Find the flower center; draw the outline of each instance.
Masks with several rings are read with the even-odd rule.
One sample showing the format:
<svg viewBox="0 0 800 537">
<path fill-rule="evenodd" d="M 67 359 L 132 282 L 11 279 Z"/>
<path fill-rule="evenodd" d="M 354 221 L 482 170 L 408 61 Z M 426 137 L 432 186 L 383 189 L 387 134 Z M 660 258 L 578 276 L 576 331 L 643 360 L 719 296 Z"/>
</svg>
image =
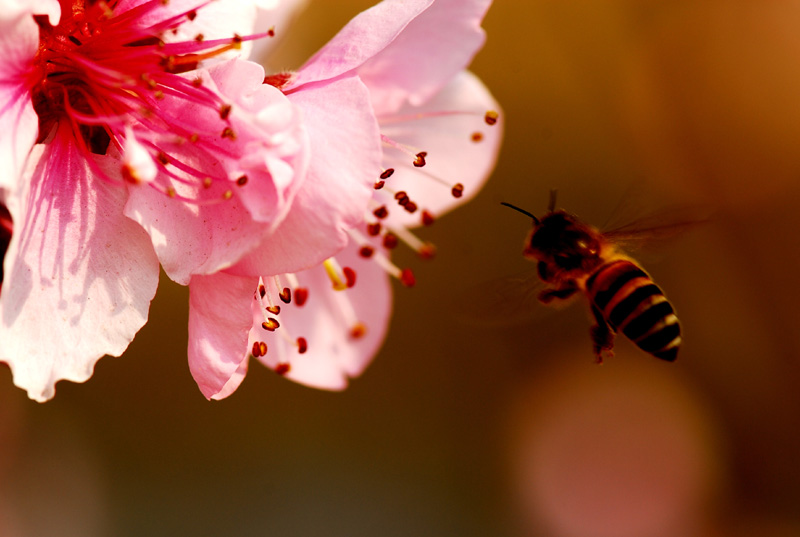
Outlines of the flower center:
<svg viewBox="0 0 800 537">
<path fill-rule="evenodd" d="M 240 46 L 240 37 L 206 42 L 200 34 L 192 41 L 165 43 L 161 37 L 167 31 L 177 31 L 179 26 L 196 18 L 195 9 L 179 13 L 165 11 L 168 0 L 151 0 L 126 9 L 119 9 L 124 0 L 61 0 L 62 16 L 58 26 L 52 26 L 46 16 L 34 16 L 40 30 L 40 41 L 31 79 L 33 104 L 39 119 L 39 143 L 43 142 L 60 122 L 67 121 L 81 150 L 103 155 L 112 143 L 122 148 L 125 137 L 125 127 L 138 122 L 145 123 L 150 130 L 170 132 L 169 126 L 158 118 L 158 103 L 166 94 L 179 96 L 221 111 L 224 104 L 211 92 L 202 90 L 199 84 L 179 74 L 196 68 L 199 61 Z"/>
</svg>

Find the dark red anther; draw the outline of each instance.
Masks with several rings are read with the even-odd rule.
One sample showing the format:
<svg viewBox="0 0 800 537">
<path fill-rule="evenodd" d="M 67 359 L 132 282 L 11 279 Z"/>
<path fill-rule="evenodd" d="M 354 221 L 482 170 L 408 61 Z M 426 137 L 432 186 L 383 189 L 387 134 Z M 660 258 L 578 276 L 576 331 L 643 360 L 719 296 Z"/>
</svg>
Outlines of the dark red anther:
<svg viewBox="0 0 800 537">
<path fill-rule="evenodd" d="M 308 349 L 307 340 L 303 337 L 298 337 L 297 340 L 298 350 L 299 354 L 304 354 L 307 350 Z"/>
<path fill-rule="evenodd" d="M 359 255 L 364 258 L 370 258 L 374 253 L 374 248 L 366 245 L 361 247 L 359 251 Z"/>
<path fill-rule="evenodd" d="M 260 297 L 263 298 L 265 297 L 266 293 L 266 289 L 264 285 L 262 284 L 260 284 L 258 289 Z"/>
<path fill-rule="evenodd" d="M 412 201 L 409 200 L 404 206 L 404 208 L 408 213 L 413 214 L 418 209 L 417 204 Z"/>
<path fill-rule="evenodd" d="M 412 270 L 407 268 L 402 270 L 399 278 L 402 284 L 407 287 L 412 287 L 416 284 L 416 280 Z"/>
<path fill-rule="evenodd" d="M 295 288 L 295 304 L 299 307 L 304 305 L 307 301 L 309 292 L 307 288 L 301 287 Z"/>
<path fill-rule="evenodd" d="M 432 225 L 435 221 L 435 218 L 433 214 L 426 210 L 423 210 L 421 219 L 423 225 L 428 226 Z"/>
<path fill-rule="evenodd" d="M 427 152 L 423 151 L 416 154 L 415 159 L 412 164 L 416 167 L 421 167 L 425 166 L 426 162 L 425 157 L 427 156 Z"/>
<path fill-rule="evenodd" d="M 346 284 L 349 289 L 354 286 L 356 282 L 356 272 L 352 268 L 348 267 L 343 267 L 342 271 L 345 278 Z"/>
<path fill-rule="evenodd" d="M 287 287 L 286 287 L 279 293 L 279 297 L 285 304 L 289 304 L 291 302 L 292 296 L 291 289 Z"/>
<path fill-rule="evenodd" d="M 381 232 L 382 227 L 380 223 L 376 222 L 377 223 L 371 223 L 367 225 L 367 231 L 370 236 L 378 236 Z"/>
<path fill-rule="evenodd" d="M 383 236 L 383 246 L 388 249 L 394 249 L 398 244 L 398 240 L 397 236 L 392 233 L 388 232 Z"/>
<path fill-rule="evenodd" d="M 494 125 L 497 123 L 498 117 L 498 113 L 495 111 L 487 111 L 484 118 L 486 124 L 490 125 Z"/>
<path fill-rule="evenodd" d="M 452 188 L 451 192 L 453 197 L 457 198 L 461 198 L 463 196 L 464 186 L 462 183 L 456 183 Z"/>
<path fill-rule="evenodd" d="M 378 190 L 382 189 L 385 185 L 385 181 L 381 181 L 383 180 L 379 181 L 376 181 L 373 186 L 374 190 Z"/>
<path fill-rule="evenodd" d="M 279 375 L 284 376 L 285 375 L 290 371 L 291 367 L 289 363 L 280 363 L 275 366 L 275 367 L 274 371 Z"/>
<path fill-rule="evenodd" d="M 395 200 L 397 200 L 400 205 L 404 205 L 410 201 L 410 199 L 405 191 L 399 191 L 394 195 Z"/>
<path fill-rule="evenodd" d="M 281 326 L 280 325 L 276 318 L 268 318 L 267 321 L 262 322 L 262 329 L 272 332 Z"/>
<path fill-rule="evenodd" d="M 156 157 L 159 163 L 160 163 L 164 166 L 168 165 L 170 161 L 169 156 L 163 151 L 158 151 Z"/>
<path fill-rule="evenodd" d="M 246 175 L 241 175 L 236 181 L 236 182 L 238 186 L 244 186 L 248 181 L 248 176 Z"/>
<path fill-rule="evenodd" d="M 193 21 L 197 17 L 197 13 L 196 10 L 192 10 L 188 12 L 186 16 L 189 21 Z"/>
<path fill-rule="evenodd" d="M 363 323 L 359 322 L 353 326 L 350 330 L 350 334 L 349 334 L 352 339 L 358 339 L 363 338 L 366 333 L 366 327 Z"/>
<path fill-rule="evenodd" d="M 420 248 L 418 252 L 421 258 L 428 260 L 434 258 L 436 253 L 436 247 L 432 243 L 426 242 Z"/>
<path fill-rule="evenodd" d="M 385 180 L 392 176 L 394 172 L 394 168 L 388 168 L 380 174 L 380 179 Z"/>
<path fill-rule="evenodd" d="M 382 205 L 373 211 L 373 215 L 377 218 L 382 219 L 387 217 L 388 215 L 388 210 L 386 206 Z"/>
<path fill-rule="evenodd" d="M 266 343 L 257 341 L 253 343 L 252 351 L 252 355 L 255 357 L 266 356 L 268 348 Z"/>
<path fill-rule="evenodd" d="M 222 132 L 221 135 L 222 138 L 227 138 L 233 140 L 237 139 L 235 133 L 232 128 L 228 127 L 225 127 Z"/>
<path fill-rule="evenodd" d="M 275 35 L 275 30 L 274 26 L 268 29 L 267 34 L 268 37 L 274 37 Z"/>
<path fill-rule="evenodd" d="M 266 307 L 266 310 L 271 313 L 275 315 L 279 314 L 282 308 L 278 305 L 272 305 L 274 306 L 270 306 Z"/>
<path fill-rule="evenodd" d="M 477 131 L 472 133 L 471 137 L 471 141 L 477 143 L 482 141 L 484 137 L 482 132 Z"/>
<path fill-rule="evenodd" d="M 232 110 L 232 105 L 228 104 L 226 104 L 221 106 L 219 113 L 220 117 L 222 120 L 226 120 L 229 116 Z"/>
</svg>

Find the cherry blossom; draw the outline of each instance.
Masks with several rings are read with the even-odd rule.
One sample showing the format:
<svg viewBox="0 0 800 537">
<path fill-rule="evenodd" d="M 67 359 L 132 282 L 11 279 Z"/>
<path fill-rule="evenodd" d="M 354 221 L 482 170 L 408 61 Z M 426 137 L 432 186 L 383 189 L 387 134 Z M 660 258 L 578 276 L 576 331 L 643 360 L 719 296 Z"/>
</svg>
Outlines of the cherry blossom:
<svg viewBox="0 0 800 537">
<path fill-rule="evenodd" d="M 6 0 L 0 16 L 0 154 L 0 205 L 2 212 L 3 279 L 0 294 L 0 359 L 11 367 L 15 383 L 40 402 L 53 396 L 57 380 L 85 381 L 91 376 L 95 362 L 105 354 L 120 355 L 147 319 L 149 304 L 157 288 L 159 263 L 176 282 L 186 284 L 193 274 L 211 273 L 229 267 L 281 225 L 306 177 L 309 161 L 309 135 L 297 107 L 279 89 L 263 84 L 264 68 L 242 59 L 251 39 L 271 37 L 273 30 L 253 36 L 253 22 L 267 0 L 106 0 Z M 282 17 L 286 8 L 268 6 Z"/>
<path fill-rule="evenodd" d="M 327 87 L 331 101 L 345 96 L 335 84 L 348 79 L 354 95 L 359 84 L 366 88 L 369 107 L 378 126 L 373 139 L 382 146 L 378 163 L 368 158 L 356 161 L 358 169 L 343 175 L 327 159 L 331 153 L 312 151 L 310 169 L 319 171 L 300 188 L 292 211 L 272 235 L 230 269 L 214 274 L 193 277 L 190 287 L 189 361 L 192 373 L 205 397 L 219 399 L 230 395 L 242 381 L 252 358 L 290 379 L 317 388 L 342 389 L 369 364 L 385 336 L 391 313 L 391 276 L 406 286 L 414 286 L 414 273 L 391 262 L 389 251 L 403 242 L 428 259 L 436 250 L 408 229 L 418 225 L 430 225 L 438 216 L 476 194 L 494 166 L 502 133 L 498 105 L 477 77 L 464 70 L 485 40 L 480 23 L 491 1 L 436 0 L 414 1 L 386 0 L 356 17 L 296 73 L 279 73 L 266 78 L 304 110 L 304 116 L 322 118 L 310 132 L 328 132 L 335 153 L 343 150 L 335 131 L 342 126 L 325 121 L 329 114 L 317 114 L 318 101 L 305 101 L 307 94 Z M 358 219 L 338 219 L 339 234 L 323 233 L 315 212 L 330 216 L 328 208 L 342 202 L 336 191 L 343 185 L 351 202 L 363 200 L 356 182 L 343 180 L 356 174 L 369 176 L 372 192 L 360 207 Z M 299 241 L 322 256 L 312 267 L 291 258 L 291 246 Z M 370 145 L 356 136 L 365 149 Z M 350 152 L 345 162 L 353 164 Z"/>
</svg>

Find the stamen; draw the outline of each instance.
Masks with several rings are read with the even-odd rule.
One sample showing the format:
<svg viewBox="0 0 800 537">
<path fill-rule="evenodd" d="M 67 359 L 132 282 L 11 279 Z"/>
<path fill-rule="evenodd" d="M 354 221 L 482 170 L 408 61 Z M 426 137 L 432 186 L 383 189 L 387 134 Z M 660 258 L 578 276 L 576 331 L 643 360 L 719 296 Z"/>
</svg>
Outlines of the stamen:
<svg viewBox="0 0 800 537">
<path fill-rule="evenodd" d="M 295 304 L 299 307 L 303 306 L 306 302 L 308 298 L 309 293 L 307 288 L 301 287 L 296 287 L 295 290 L 295 295 L 294 299 Z"/>
<path fill-rule="evenodd" d="M 350 327 L 349 335 L 354 338 L 362 337 L 366 331 L 366 327 L 363 322 L 360 321 L 347 293 L 334 293 L 334 298 L 339 310 L 340 314 L 344 321 L 344 324 Z"/>
<path fill-rule="evenodd" d="M 276 318 L 268 318 L 266 321 L 262 322 L 262 328 L 267 331 L 274 332 L 280 325 Z"/>
<path fill-rule="evenodd" d="M 385 255 L 380 252 L 375 252 L 372 259 L 376 261 L 380 267 L 384 269 L 387 273 L 401 281 L 405 286 L 412 287 L 415 283 L 415 279 L 413 273 L 410 269 L 401 269 L 389 260 Z"/>
<path fill-rule="evenodd" d="M 406 228 L 398 226 L 392 228 L 392 232 L 411 248 L 417 252 L 423 259 L 430 259 L 434 257 L 436 252 L 435 246 L 429 242 L 424 242 Z"/>
<path fill-rule="evenodd" d="M 346 289 L 349 287 L 346 276 L 342 277 L 343 272 L 337 261 L 332 257 L 324 261 L 323 265 L 328 276 L 332 283 L 334 290 L 341 291 Z"/>
<path fill-rule="evenodd" d="M 383 219 L 387 217 L 388 215 L 388 210 L 386 206 L 382 205 L 373 211 L 373 215 L 377 218 L 379 219 Z"/>
<path fill-rule="evenodd" d="M 255 341 L 251 350 L 252 355 L 257 358 L 266 355 L 268 348 L 266 343 L 262 341 Z"/>
</svg>

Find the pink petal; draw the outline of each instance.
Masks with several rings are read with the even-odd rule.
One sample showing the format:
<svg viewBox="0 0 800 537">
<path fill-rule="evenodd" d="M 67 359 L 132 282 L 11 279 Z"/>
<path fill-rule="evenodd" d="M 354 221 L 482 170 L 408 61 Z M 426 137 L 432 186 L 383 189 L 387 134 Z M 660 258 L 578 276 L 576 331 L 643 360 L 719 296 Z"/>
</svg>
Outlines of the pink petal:
<svg viewBox="0 0 800 537">
<path fill-rule="evenodd" d="M 300 69 L 291 86 L 296 87 L 308 82 L 331 78 L 354 69 L 371 90 L 374 109 L 378 115 L 393 112 L 406 102 L 417 106 L 430 98 L 470 63 L 485 41 L 485 34 L 480 24 L 492 0 L 450 0 L 422 1 L 386 0 L 356 17 Z"/>
<path fill-rule="evenodd" d="M 0 4 L 0 35 L 6 37 L 6 30 L 5 26 L 7 22 L 17 20 L 24 17 L 30 18 L 31 14 L 45 15 L 49 18 L 49 22 L 53 25 L 58 24 L 60 18 L 61 10 L 58 0 L 3 0 Z"/>
<path fill-rule="evenodd" d="M 341 265 L 351 267 L 358 277 L 355 286 L 343 291 L 335 291 L 323 267 L 319 266 L 297 275 L 301 285 L 309 288 L 308 302 L 302 308 L 292 304 L 284 306 L 278 318 L 289 339 L 280 336 L 276 333 L 268 333 L 261 327 L 258 318 L 251 331 L 248 344 L 261 339 L 266 341 L 269 347 L 267 355 L 258 359 L 273 370 L 280 364 L 288 364 L 290 368 L 285 377 L 308 386 L 339 391 L 347 386 L 348 378 L 359 376 L 371 361 L 385 338 L 391 312 L 391 288 L 388 275 L 374 262 L 360 258 L 352 245 L 335 257 Z M 308 350 L 300 355 L 296 346 L 288 342 L 302 336 L 307 341 Z M 366 331 L 363 336 L 356 338 L 351 336 L 355 321 L 363 323 Z"/>
<path fill-rule="evenodd" d="M 85 159 L 69 142 L 69 135 L 61 131 L 50 144 L 36 146 L 23 189 L 5 200 L 14 220 L 14 231 L 4 263 L 5 276 L 0 297 L 0 359 L 10 364 L 16 385 L 27 390 L 31 398 L 41 402 L 54 396 L 56 382 L 63 379 L 82 383 L 91 376 L 95 362 L 105 354 L 119 356 L 146 321 L 150 302 L 156 290 L 158 278 L 158 264 L 147 236 L 139 226 L 122 215 L 126 189 L 97 180 Z M 98 157 L 100 163 L 109 159 Z"/>
<path fill-rule="evenodd" d="M 301 122 L 302 115 L 299 109 L 277 89 L 264 83 L 264 70 L 260 65 L 246 61 L 226 61 L 218 64 L 207 70 L 212 82 L 209 87 L 214 88 L 233 105 L 232 119 L 237 135 L 236 142 L 221 141 L 227 148 L 240 154 L 239 160 L 227 164 L 228 173 L 233 178 L 246 174 L 249 179 L 245 187 L 235 188 L 235 193 L 257 221 L 269 223 L 274 229 L 288 212 L 293 198 L 305 180 L 309 156 L 307 126 Z"/>
<path fill-rule="evenodd" d="M 432 5 L 434 0 L 385 0 L 356 16 L 330 41 L 303 66 L 292 83 L 293 88 L 307 83 L 331 79 L 352 70 L 358 69 L 366 62 L 389 46 L 405 28 L 413 18 L 418 16 Z"/>
<path fill-rule="evenodd" d="M 195 177 L 184 183 L 162 176 L 161 184 L 169 184 L 180 196 L 199 202 L 189 202 L 170 197 L 160 190 L 141 184 L 132 186 L 125 214 L 142 225 L 151 236 L 155 250 L 164 269 L 171 279 L 187 285 L 192 274 L 207 274 L 229 267 L 255 246 L 280 223 L 290 208 L 292 199 L 305 179 L 308 141 L 297 110 L 279 90 L 262 84 L 264 70 L 250 62 L 236 60 L 221 63 L 204 72 L 209 88 L 217 91 L 233 105 L 230 119 L 236 134 L 235 140 L 222 137 L 219 131 L 219 115 L 213 110 L 168 97 L 163 100 L 160 112 L 167 118 L 182 122 L 182 127 L 215 144 L 202 146 L 176 141 L 160 140 L 160 146 L 175 164 L 180 162 L 217 179 L 208 189 Z M 168 172 L 181 176 L 180 170 L 169 165 Z M 235 179 L 243 176 L 248 180 L 240 186 Z M 144 128 L 136 131 L 142 138 L 148 134 Z"/>
<path fill-rule="evenodd" d="M 373 105 L 378 115 L 395 111 L 406 102 L 412 105 L 420 105 L 428 100 L 457 74 L 468 66 L 485 41 L 485 33 L 481 27 L 482 20 L 492 0 L 436 0 L 426 11 L 412 21 L 408 25 L 389 46 L 358 69 L 358 74 L 372 91 Z"/>
<path fill-rule="evenodd" d="M 296 271 L 319 263 L 342 248 L 348 241 L 346 230 L 360 222 L 368 205 L 381 157 L 378 127 L 369 105 L 369 92 L 356 77 L 348 77 L 327 84 L 311 85 L 289 94 L 290 101 L 302 110 L 310 138 L 311 158 L 308 175 L 287 216 L 278 229 L 230 271 L 239 274 L 277 274 Z"/>
<path fill-rule="evenodd" d="M 33 70 L 32 61 L 38 47 L 38 28 L 30 14 L 23 14 L 12 20 L 8 20 L 0 14 L 0 56 L 3 60 L 0 64 L 0 188 L 11 189 L 16 188 L 28 154 L 36 139 L 38 131 L 38 119 L 33 108 L 27 82 Z"/>
<path fill-rule="evenodd" d="M 417 168 L 412 165 L 413 157 L 392 147 L 385 147 L 383 164 L 385 168 L 395 168 L 395 172 L 387 182 L 394 191 L 406 191 L 412 201 L 437 216 L 472 198 L 480 189 L 495 166 L 503 131 L 503 115 L 499 114 L 498 123 L 490 127 L 484 120 L 485 112 L 491 110 L 500 112 L 498 104 L 476 76 L 466 71 L 458 75 L 438 94 L 421 106 L 406 105 L 394 115 L 379 118 L 382 133 L 390 139 L 427 153 L 425 166 Z M 391 195 L 380 190 L 375 192 L 376 199 L 390 208 L 389 222 L 395 225 L 412 226 L 419 225 L 420 213 L 410 214 L 398 207 Z M 450 185 L 461 182 L 464 186 L 464 197 L 454 199 Z M 473 141 L 473 133 L 481 133 L 480 141 Z"/>
<path fill-rule="evenodd" d="M 207 398 L 221 398 L 235 390 L 247 369 L 247 353 L 246 344 L 253 317 L 249 307 L 259 279 L 233 276 L 221 272 L 208 276 L 196 276 L 191 279 L 190 287 L 189 342 L 188 346 L 189 368 L 203 395 Z"/>
</svg>

